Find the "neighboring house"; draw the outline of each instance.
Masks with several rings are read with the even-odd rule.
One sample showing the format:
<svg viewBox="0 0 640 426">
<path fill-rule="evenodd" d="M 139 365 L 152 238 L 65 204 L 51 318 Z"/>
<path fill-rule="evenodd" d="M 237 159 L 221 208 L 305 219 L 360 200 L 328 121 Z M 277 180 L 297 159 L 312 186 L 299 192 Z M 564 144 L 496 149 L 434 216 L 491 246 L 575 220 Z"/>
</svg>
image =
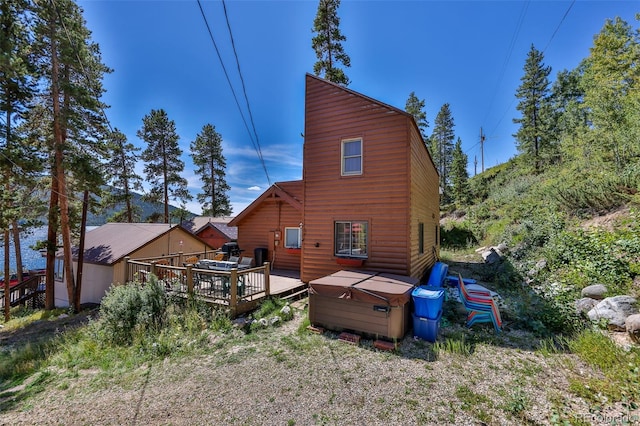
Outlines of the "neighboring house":
<svg viewBox="0 0 640 426">
<path fill-rule="evenodd" d="M 197 216 L 185 221 L 181 224 L 184 228 L 194 234 L 214 248 L 220 248 L 223 244 L 237 239 L 237 227 L 227 225 L 232 218 L 230 217 L 215 217 Z"/>
<path fill-rule="evenodd" d="M 423 278 L 439 255 L 439 183 L 438 174 L 413 117 L 406 112 L 341 86 L 307 74 L 306 81 L 303 181 L 275 184 L 228 224 L 238 227 L 238 244 L 246 250 L 265 243 L 275 267 L 279 266 L 283 241 L 285 246 L 298 239 L 301 243 L 300 263 L 292 266 L 300 270 L 302 281 L 307 282 L 342 269 L 358 268 Z M 289 192 L 282 184 L 294 185 L 297 190 Z"/>
<path fill-rule="evenodd" d="M 303 181 L 290 181 L 275 183 L 266 191 L 230 222 L 230 225 L 240 224 L 238 245 L 244 250 L 243 255 L 253 257 L 256 248 L 266 248 L 268 252 L 267 259 L 274 269 L 300 270 L 301 254 L 301 229 L 303 205 L 302 201 Z"/>
<path fill-rule="evenodd" d="M 82 286 L 81 291 L 81 303 L 100 303 L 106 292 L 112 284 L 121 284 L 125 282 L 125 270 L 126 258 L 136 259 L 147 258 L 179 253 L 193 253 L 213 250 L 213 248 L 179 225 L 175 225 L 151 223 L 108 223 L 86 233 L 85 242 Z M 66 284 L 63 279 L 63 259 L 60 251 L 56 257 L 55 274 L 55 306 L 60 307 L 65 307 L 69 305 L 66 288 Z M 77 260 L 78 248 L 73 249 L 73 270 L 77 272 Z"/>
</svg>

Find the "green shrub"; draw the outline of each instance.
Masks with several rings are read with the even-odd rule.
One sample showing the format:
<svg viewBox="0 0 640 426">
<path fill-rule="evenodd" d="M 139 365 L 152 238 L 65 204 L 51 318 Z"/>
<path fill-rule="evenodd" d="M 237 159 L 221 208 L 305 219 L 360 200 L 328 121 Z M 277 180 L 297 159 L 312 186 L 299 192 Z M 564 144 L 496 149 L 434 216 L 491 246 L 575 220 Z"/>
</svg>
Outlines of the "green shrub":
<svg viewBox="0 0 640 426">
<path fill-rule="evenodd" d="M 167 316 L 167 295 L 155 276 L 153 276 L 145 286 L 135 282 L 124 285 L 111 287 L 102 302 L 100 313 L 100 322 L 102 326 L 102 335 L 109 343 L 120 344 L 131 344 L 137 332 L 138 333 L 158 332 L 166 322 Z"/>
</svg>

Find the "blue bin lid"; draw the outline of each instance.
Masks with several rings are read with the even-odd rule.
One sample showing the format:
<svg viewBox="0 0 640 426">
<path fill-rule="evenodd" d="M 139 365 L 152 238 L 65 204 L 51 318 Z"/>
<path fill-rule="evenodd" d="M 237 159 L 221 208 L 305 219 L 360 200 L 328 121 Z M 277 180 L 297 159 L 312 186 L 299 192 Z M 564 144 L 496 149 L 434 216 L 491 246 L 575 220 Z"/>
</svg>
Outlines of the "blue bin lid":
<svg viewBox="0 0 640 426">
<path fill-rule="evenodd" d="M 445 291 L 441 289 L 434 289 L 433 287 L 421 286 L 415 288 L 412 292 L 412 296 L 415 297 L 429 299 L 437 299 L 443 297 Z"/>
</svg>

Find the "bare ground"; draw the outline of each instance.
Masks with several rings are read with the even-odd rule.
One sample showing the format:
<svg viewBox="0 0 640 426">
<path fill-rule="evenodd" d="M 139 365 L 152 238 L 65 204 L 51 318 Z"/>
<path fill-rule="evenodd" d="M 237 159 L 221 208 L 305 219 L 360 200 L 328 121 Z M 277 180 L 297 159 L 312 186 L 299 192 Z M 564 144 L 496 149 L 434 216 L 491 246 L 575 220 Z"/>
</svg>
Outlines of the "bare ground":
<svg viewBox="0 0 640 426">
<path fill-rule="evenodd" d="M 453 350 L 437 352 L 433 344 L 406 335 L 394 353 L 374 349 L 372 340 L 363 340 L 356 346 L 339 341 L 336 333 L 326 332 L 321 335 L 297 331 L 306 314 L 300 305 L 293 320 L 280 327 L 246 335 L 238 330 L 226 336 L 212 334 L 209 349 L 205 355 L 160 360 L 134 368 L 112 369 L 53 369 L 35 375 L 26 384 L 39 382 L 43 378 L 44 384 L 38 393 L 23 394 L 24 387 L 12 389 L 0 386 L 0 399 L 10 400 L 9 408 L 0 414 L 0 425 L 202 425 L 310 425 L 314 424 L 363 425 L 455 424 L 470 425 L 574 424 L 640 423 L 640 410 L 629 410 L 618 404 L 595 404 L 577 396 L 569 390 L 573 380 L 584 382 L 600 375 L 571 353 L 545 354 L 537 349 L 539 342 L 532 334 L 508 328 L 498 336 L 482 324 L 469 332 L 459 323 L 446 324 L 438 339 L 443 346 L 465 334 L 471 354 L 462 355 Z M 1 345 L 24 342 L 17 331 L 8 336 L 0 329 Z M 57 324 L 38 327 L 47 334 L 63 327 Z M 466 276 L 472 276 L 474 265 L 460 271 Z"/>
</svg>

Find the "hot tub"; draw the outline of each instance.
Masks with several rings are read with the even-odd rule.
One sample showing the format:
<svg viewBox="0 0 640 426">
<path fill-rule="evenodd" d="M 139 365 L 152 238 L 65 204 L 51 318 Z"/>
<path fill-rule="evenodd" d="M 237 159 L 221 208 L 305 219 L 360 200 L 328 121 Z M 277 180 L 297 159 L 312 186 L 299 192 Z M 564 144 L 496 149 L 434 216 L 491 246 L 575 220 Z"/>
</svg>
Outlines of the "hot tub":
<svg viewBox="0 0 640 426">
<path fill-rule="evenodd" d="M 369 335 L 373 337 L 402 338 L 409 328 L 411 311 L 410 306 L 412 289 L 419 284 L 419 280 L 410 277 L 390 274 L 362 271 L 341 271 L 309 282 L 309 317 L 311 324 L 337 331 L 350 331 Z"/>
</svg>

